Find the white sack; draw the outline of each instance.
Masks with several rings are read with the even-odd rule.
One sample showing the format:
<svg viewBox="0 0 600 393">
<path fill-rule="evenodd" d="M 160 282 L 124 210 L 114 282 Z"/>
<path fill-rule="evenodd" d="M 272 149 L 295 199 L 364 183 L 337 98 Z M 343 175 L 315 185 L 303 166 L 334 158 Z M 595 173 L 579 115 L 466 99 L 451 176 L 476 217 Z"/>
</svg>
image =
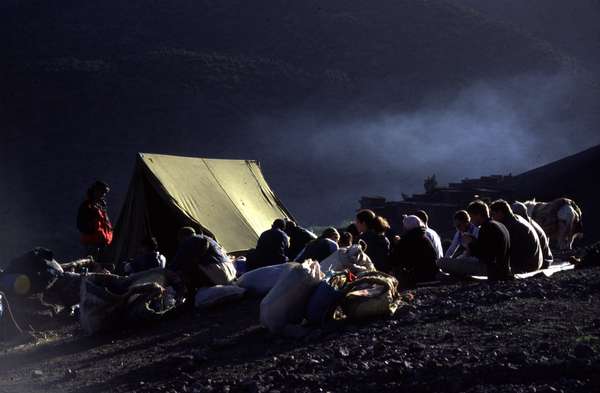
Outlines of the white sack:
<svg viewBox="0 0 600 393">
<path fill-rule="evenodd" d="M 246 291 L 246 289 L 233 285 L 218 285 L 213 287 L 201 288 L 197 291 L 195 298 L 195 306 L 199 308 L 205 308 L 214 306 L 237 300 L 242 298 Z"/>
<path fill-rule="evenodd" d="M 360 245 L 353 245 L 346 248 L 341 248 L 322 261 L 320 267 L 322 272 L 333 271 L 338 271 L 349 270 L 354 273 L 357 274 L 361 272 L 371 271 L 375 271 L 375 268 L 370 258 L 363 250 Z"/>
<path fill-rule="evenodd" d="M 260 320 L 262 325 L 268 328 L 271 332 L 276 333 L 280 332 L 288 325 L 300 323 L 304 316 L 307 304 L 313 292 L 319 284 L 322 278 L 319 263 L 310 259 L 301 264 L 297 263 L 290 263 L 293 265 L 291 269 L 280 277 L 276 284 L 262 301 L 260 305 Z"/>
<path fill-rule="evenodd" d="M 249 292 L 263 296 L 267 294 L 275 285 L 279 279 L 281 275 L 291 270 L 292 267 L 298 264 L 292 263 L 281 264 L 263 267 L 245 273 L 237 280 L 237 285 L 248 290 Z"/>
</svg>

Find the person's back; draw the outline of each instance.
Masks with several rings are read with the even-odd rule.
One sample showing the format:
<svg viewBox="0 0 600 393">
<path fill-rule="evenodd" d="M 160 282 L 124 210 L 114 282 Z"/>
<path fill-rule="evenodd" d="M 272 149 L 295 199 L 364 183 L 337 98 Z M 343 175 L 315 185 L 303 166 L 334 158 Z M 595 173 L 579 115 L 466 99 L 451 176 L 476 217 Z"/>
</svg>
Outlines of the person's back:
<svg viewBox="0 0 600 393">
<path fill-rule="evenodd" d="M 553 255 L 549 244 L 549 240 L 544 230 L 535 220 L 532 219 L 528 221 L 536 232 L 540 243 L 540 247 L 542 252 L 543 263 L 542 264 L 542 268 L 548 268 L 552 264 L 553 260 Z"/>
<path fill-rule="evenodd" d="M 429 227 L 429 217 L 427 213 L 423 210 L 418 210 L 414 215 L 420 219 L 424 225 L 426 232 L 425 234 L 432 243 L 434 247 L 438 259 L 444 256 L 443 248 L 440 236 L 436 231 Z"/>
<path fill-rule="evenodd" d="M 319 238 L 309 243 L 296 259 L 297 262 L 303 262 L 304 260 L 311 259 L 320 262 L 322 261 L 339 249 L 338 244 L 334 241 L 328 238 Z"/>
<path fill-rule="evenodd" d="M 511 269 L 513 273 L 522 273 L 531 272 L 540 269 L 543 263 L 543 257 L 538 236 L 536 231 L 528 221 L 517 215 L 507 216 L 504 222 L 506 227 L 510 235 L 511 243 Z"/>
<path fill-rule="evenodd" d="M 486 267 L 488 279 L 493 280 L 504 280 L 512 277 L 510 253 L 511 245 L 511 240 L 510 235 L 507 229 L 502 223 L 489 219 L 480 225 L 477 239 L 472 241 L 468 246 L 471 254 L 479 259 L 480 263 L 483 263 Z"/>
<path fill-rule="evenodd" d="M 202 234 L 195 234 L 182 241 L 172 262 L 169 266 L 172 270 L 177 270 L 177 267 L 181 266 L 188 261 L 192 261 L 196 264 L 201 265 L 207 265 L 227 262 L 229 259 L 226 253 L 220 245 L 213 239 Z"/>
<path fill-rule="evenodd" d="M 167 269 L 180 274 L 192 294 L 198 288 L 204 286 L 221 285 L 225 285 L 231 282 L 235 277 L 235 270 L 231 261 L 223 248 L 213 239 L 200 233 L 201 234 L 195 234 L 194 228 L 184 227 L 180 229 L 178 236 L 179 240 L 179 247 L 174 259 L 167 264 Z"/>
<path fill-rule="evenodd" d="M 437 259 L 443 257 L 443 249 L 441 239 L 437 232 L 431 228 L 427 227 L 425 230 L 425 236 L 429 239 L 433 246 L 435 251 L 436 251 L 436 255 Z"/>
<path fill-rule="evenodd" d="M 543 259 L 542 268 L 548 268 L 553 261 L 553 255 L 550 249 L 549 240 L 543 228 L 533 219 L 529 216 L 526 205 L 521 202 L 517 201 L 511 205 L 514 214 L 519 216 L 528 222 L 535 231 L 538 236 L 539 241 Z"/>
<path fill-rule="evenodd" d="M 285 232 L 289 237 L 289 247 L 287 251 L 286 250 L 286 255 L 291 259 L 295 258 L 304 248 L 308 243 L 318 238 L 316 235 L 310 231 L 297 225 L 291 221 L 286 222 L 286 228 Z"/>
<path fill-rule="evenodd" d="M 395 275 L 404 286 L 413 287 L 417 282 L 435 281 L 438 270 L 436 263 L 437 257 L 437 252 L 434 246 L 426 234 L 426 228 L 415 228 L 404 234 L 396 244 L 392 252 L 390 259 L 390 264 Z"/>
<path fill-rule="evenodd" d="M 279 264 L 287 262 L 289 260 L 286 254 L 289 247 L 289 239 L 287 235 L 284 231 L 285 227 L 285 222 L 281 219 L 276 219 L 273 224 L 272 228 L 262 233 L 257 242 L 255 250 L 248 255 L 248 269 L 254 269 L 260 267 Z"/>
<path fill-rule="evenodd" d="M 365 253 L 367 254 L 373 263 L 377 270 L 386 271 L 390 268 L 388 262 L 390 251 L 390 243 L 388 238 L 382 233 L 378 234 L 373 231 L 369 230 L 360 235 L 359 239 L 363 240 L 367 245 Z"/>
</svg>

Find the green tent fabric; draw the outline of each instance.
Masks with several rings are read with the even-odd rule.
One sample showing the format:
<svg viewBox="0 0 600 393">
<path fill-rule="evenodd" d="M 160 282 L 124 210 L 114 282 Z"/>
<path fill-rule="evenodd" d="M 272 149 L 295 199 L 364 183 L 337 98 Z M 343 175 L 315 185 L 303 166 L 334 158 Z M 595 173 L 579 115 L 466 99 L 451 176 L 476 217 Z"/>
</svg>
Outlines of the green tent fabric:
<svg viewBox="0 0 600 393">
<path fill-rule="evenodd" d="M 137 160 L 125 202 L 115 228 L 115 238 L 107 255 L 115 264 L 137 255 L 140 242 L 149 235 L 157 238 L 160 250 L 168 257 L 172 257 L 177 249 L 176 231 L 182 226 L 191 226 L 213 237 L 229 252 L 243 251 L 255 247 L 259 235 L 270 227 L 275 218 L 294 219 L 269 187 L 256 161 L 219 159 L 211 159 L 140 153 Z"/>
</svg>

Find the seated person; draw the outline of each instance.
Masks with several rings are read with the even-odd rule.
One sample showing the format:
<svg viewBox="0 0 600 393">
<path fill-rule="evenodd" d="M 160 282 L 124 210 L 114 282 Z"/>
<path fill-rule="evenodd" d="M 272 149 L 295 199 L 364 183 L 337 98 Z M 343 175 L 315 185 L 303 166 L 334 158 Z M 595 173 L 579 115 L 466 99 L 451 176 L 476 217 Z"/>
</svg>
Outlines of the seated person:
<svg viewBox="0 0 600 393">
<path fill-rule="evenodd" d="M 337 230 L 333 226 L 325 229 L 319 238 L 310 242 L 306 246 L 295 259 L 295 261 L 300 262 L 310 259 L 320 262 L 322 261 L 339 249 L 338 243 L 340 236 Z"/>
<path fill-rule="evenodd" d="M 425 226 L 426 234 L 427 238 L 431 241 L 434 246 L 436 253 L 438 259 L 444 256 L 444 254 L 441 239 L 438 233 L 434 230 L 428 226 L 428 222 L 429 218 L 426 212 L 422 210 L 418 210 L 414 215 L 420 218 Z"/>
<path fill-rule="evenodd" d="M 213 239 L 195 231 L 193 227 L 182 227 L 178 233 L 178 238 L 179 246 L 176 254 L 174 258 L 166 267 L 170 270 L 179 273 L 189 291 L 193 294 L 199 287 L 218 285 L 227 285 L 236 278 L 235 267 L 223 248 Z"/>
<path fill-rule="evenodd" d="M 439 270 L 436 264 L 437 257 L 437 253 L 432 243 L 426 235 L 426 229 L 424 223 L 416 216 L 406 216 L 403 220 L 403 225 L 404 233 L 396 243 L 393 249 L 389 262 L 393 273 L 399 281 L 401 287 L 414 287 L 419 282 L 426 282 L 435 280 Z"/>
<path fill-rule="evenodd" d="M 463 234 L 463 241 L 467 246 L 470 258 L 443 259 L 440 267 L 445 272 L 461 276 L 487 276 L 490 281 L 504 280 L 512 278 L 510 263 L 510 235 L 504 225 L 491 219 L 488 206 L 482 201 L 478 200 L 471 203 L 467 208 L 472 224 L 479 227 L 479 232 L 477 238 L 468 234 Z"/>
<path fill-rule="evenodd" d="M 340 248 L 344 247 L 346 248 L 352 246 L 353 242 L 353 235 L 349 232 L 345 231 L 340 235 L 340 239 L 338 243 L 338 244 Z"/>
<path fill-rule="evenodd" d="M 467 211 L 463 210 L 455 212 L 453 220 L 456 231 L 451 243 L 444 256 L 446 258 L 455 258 L 461 256 L 466 256 L 468 252 L 466 245 L 463 241 L 463 234 L 468 234 L 477 239 L 479 228 L 470 222 L 470 217 Z"/>
<path fill-rule="evenodd" d="M 387 221 L 383 217 L 377 216 L 372 210 L 364 209 L 357 213 L 354 223 L 358 232 L 360 233 L 359 239 L 364 241 L 367 246 L 365 251 L 372 261 L 377 270 L 384 271 L 389 270 L 388 262 L 390 251 L 390 242 L 385 234 L 390 227 Z"/>
<path fill-rule="evenodd" d="M 318 238 L 314 233 L 306 229 L 299 226 L 293 221 L 287 219 L 286 223 L 285 232 L 289 238 L 289 247 L 286 253 L 289 259 L 292 259 L 298 255 L 304 248 L 308 243 Z"/>
<path fill-rule="evenodd" d="M 286 254 L 289 247 L 289 238 L 285 232 L 286 224 L 283 219 L 275 219 L 271 228 L 260 235 L 255 250 L 249 253 L 247 260 L 248 271 L 256 268 L 284 263 L 289 260 Z"/>
<path fill-rule="evenodd" d="M 127 275 L 155 268 L 165 268 L 166 264 L 166 258 L 158 250 L 158 245 L 155 237 L 148 237 L 143 240 L 141 245 L 140 254 L 124 265 L 124 270 Z"/>
<path fill-rule="evenodd" d="M 548 238 L 545 232 L 541 226 L 533 219 L 528 215 L 527 211 L 527 207 L 521 202 L 515 202 L 512 206 L 513 212 L 528 221 L 537 233 L 539 239 L 542 252 L 543 260 L 542 268 L 544 269 L 549 267 L 553 261 L 553 255 L 551 251 Z"/>
<path fill-rule="evenodd" d="M 524 219 L 514 214 L 509 204 L 503 200 L 499 200 L 492 203 L 490 207 L 492 218 L 497 221 L 505 225 L 510 235 L 511 248 L 510 251 L 511 269 L 513 273 L 523 273 L 535 271 L 541 268 L 543 261 L 543 257 L 538 236 L 536 232 L 530 224 Z"/>
</svg>

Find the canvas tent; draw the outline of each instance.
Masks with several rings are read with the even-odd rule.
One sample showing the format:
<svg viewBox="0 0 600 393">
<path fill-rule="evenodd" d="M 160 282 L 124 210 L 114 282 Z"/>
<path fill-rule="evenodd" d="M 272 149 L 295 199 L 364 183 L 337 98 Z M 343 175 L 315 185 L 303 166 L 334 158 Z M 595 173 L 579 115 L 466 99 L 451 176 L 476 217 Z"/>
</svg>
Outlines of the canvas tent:
<svg viewBox="0 0 600 393">
<path fill-rule="evenodd" d="M 270 227 L 275 218 L 293 218 L 269 187 L 257 161 L 198 158 L 140 153 L 137 158 L 133 175 L 125 201 L 115 227 L 115 239 L 108 254 L 111 260 L 117 263 L 135 256 L 144 237 L 151 235 L 157 238 L 160 250 L 169 258 L 175 253 L 177 245 L 176 234 L 180 226 L 192 226 L 215 238 L 229 252 L 248 250 L 255 247 L 258 236 Z"/>
</svg>

